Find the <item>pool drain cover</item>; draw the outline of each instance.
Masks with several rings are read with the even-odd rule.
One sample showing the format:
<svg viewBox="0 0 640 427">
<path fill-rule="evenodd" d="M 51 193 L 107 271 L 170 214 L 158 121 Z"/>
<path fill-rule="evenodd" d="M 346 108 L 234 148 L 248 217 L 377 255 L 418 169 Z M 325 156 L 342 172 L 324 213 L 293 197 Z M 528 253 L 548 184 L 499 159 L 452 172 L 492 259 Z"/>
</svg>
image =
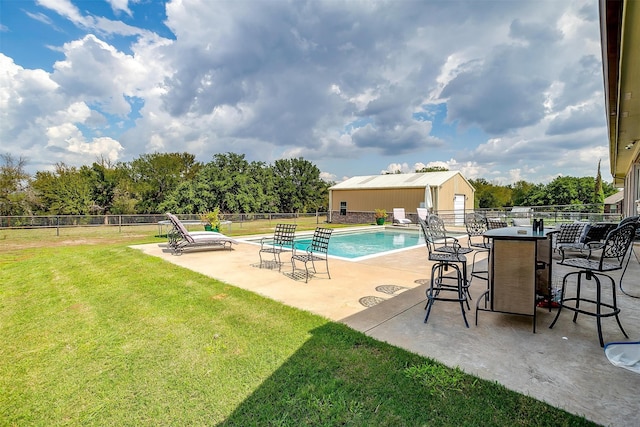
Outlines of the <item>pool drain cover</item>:
<svg viewBox="0 0 640 427">
<path fill-rule="evenodd" d="M 393 295 L 397 293 L 398 292 L 406 290 L 407 288 L 402 286 L 392 285 L 382 285 L 375 287 L 376 291 L 391 295 Z"/>
<path fill-rule="evenodd" d="M 359 299 L 360 304 L 366 307 L 372 307 L 380 303 L 386 299 L 380 297 L 374 296 L 366 296 Z"/>
</svg>

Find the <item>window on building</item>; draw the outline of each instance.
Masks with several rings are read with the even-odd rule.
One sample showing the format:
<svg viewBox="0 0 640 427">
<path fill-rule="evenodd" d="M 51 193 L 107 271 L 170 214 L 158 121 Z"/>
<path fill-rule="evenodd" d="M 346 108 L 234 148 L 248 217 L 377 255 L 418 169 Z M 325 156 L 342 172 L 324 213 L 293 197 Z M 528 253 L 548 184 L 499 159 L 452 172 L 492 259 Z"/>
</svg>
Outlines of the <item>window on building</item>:
<svg viewBox="0 0 640 427">
<path fill-rule="evenodd" d="M 347 202 L 345 201 L 341 201 L 340 204 L 340 215 L 346 215 L 347 211 Z"/>
</svg>

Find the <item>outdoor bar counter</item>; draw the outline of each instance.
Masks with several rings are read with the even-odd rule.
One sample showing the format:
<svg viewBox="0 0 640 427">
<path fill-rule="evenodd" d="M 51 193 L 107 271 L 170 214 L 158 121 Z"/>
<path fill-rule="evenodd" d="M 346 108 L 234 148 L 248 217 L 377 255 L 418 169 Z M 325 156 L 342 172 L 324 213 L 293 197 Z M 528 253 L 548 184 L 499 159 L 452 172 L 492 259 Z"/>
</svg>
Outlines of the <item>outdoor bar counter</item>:
<svg viewBox="0 0 640 427">
<path fill-rule="evenodd" d="M 478 311 L 488 311 L 512 314 L 532 316 L 534 334 L 536 326 L 536 294 L 543 295 L 549 300 L 551 296 L 552 262 L 552 247 L 551 243 L 552 235 L 555 230 L 551 228 L 534 232 L 531 226 L 523 227 L 516 226 L 488 230 L 483 234 L 492 241 L 488 263 L 489 279 L 488 290 L 481 295 L 477 303 L 476 318 L 476 326 L 478 319 Z"/>
</svg>

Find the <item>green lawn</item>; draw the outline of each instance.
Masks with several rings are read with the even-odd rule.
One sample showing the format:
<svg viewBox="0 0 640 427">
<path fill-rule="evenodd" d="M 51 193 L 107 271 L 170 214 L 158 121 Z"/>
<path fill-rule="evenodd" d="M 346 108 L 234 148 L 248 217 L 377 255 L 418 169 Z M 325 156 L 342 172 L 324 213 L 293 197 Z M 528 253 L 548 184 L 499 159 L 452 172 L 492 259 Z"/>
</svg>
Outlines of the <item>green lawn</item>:
<svg viewBox="0 0 640 427">
<path fill-rule="evenodd" d="M 0 426 L 112 425 L 331 426 L 339 425 L 374 426 L 496 425 L 500 426 L 591 425 L 587 421 L 520 394 L 370 338 L 347 327 L 264 298 L 128 248 L 133 242 L 101 242 L 98 237 L 84 244 L 48 246 L 45 238 L 40 238 L 45 247 L 16 248 L 6 245 L 0 255 Z M 138 241 L 155 241 L 150 235 Z"/>
</svg>

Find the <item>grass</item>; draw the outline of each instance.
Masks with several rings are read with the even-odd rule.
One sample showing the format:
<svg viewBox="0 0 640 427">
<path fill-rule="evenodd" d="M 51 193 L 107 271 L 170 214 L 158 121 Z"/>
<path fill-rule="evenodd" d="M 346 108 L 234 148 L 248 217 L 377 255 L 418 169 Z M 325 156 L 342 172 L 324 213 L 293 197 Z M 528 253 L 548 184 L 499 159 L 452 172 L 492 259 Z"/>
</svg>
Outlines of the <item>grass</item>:
<svg viewBox="0 0 640 427">
<path fill-rule="evenodd" d="M 0 229 L 0 252 L 12 249 L 19 249 L 27 247 L 40 247 L 44 245 L 68 245 L 117 243 L 130 244 L 134 241 L 138 243 L 166 242 L 166 226 L 160 230 L 156 224 L 150 225 L 106 226 L 45 227 L 26 229 Z M 334 228 L 341 228 L 368 224 L 333 224 L 319 223 L 315 217 L 304 216 L 291 219 L 257 220 L 234 223 L 223 226 L 221 232 L 230 236 L 242 236 L 260 234 L 272 234 L 276 223 L 294 223 L 298 225 L 297 232 L 313 230 L 318 226 Z M 186 227 L 192 231 L 203 231 L 203 226 L 197 226 L 189 225 Z"/>
<path fill-rule="evenodd" d="M 82 237 L 82 244 L 53 246 L 42 237 L 23 248 L 2 245 L 0 257 L 0 425 L 109 425 L 332 426 L 337 425 L 370 426 L 469 425 L 524 426 L 557 425 L 572 426 L 593 425 L 583 419 L 502 387 L 370 338 L 345 326 L 287 306 L 130 249 L 127 244 L 154 241 L 153 235 L 121 242 L 95 235 Z"/>
</svg>

